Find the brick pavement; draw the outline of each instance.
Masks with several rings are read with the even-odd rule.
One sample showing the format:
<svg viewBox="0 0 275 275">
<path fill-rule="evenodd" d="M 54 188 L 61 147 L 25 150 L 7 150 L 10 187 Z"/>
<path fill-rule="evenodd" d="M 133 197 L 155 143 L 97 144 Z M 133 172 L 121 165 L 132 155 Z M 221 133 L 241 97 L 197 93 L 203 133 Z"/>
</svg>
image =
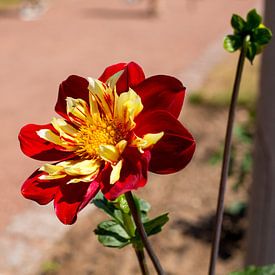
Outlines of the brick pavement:
<svg viewBox="0 0 275 275">
<path fill-rule="evenodd" d="M 19 149 L 17 135 L 21 126 L 27 123 L 46 123 L 54 114 L 53 109 L 55 102 L 59 83 L 71 74 L 79 74 L 83 76 L 98 76 L 107 65 L 121 61 L 134 60 L 142 65 L 148 76 L 160 73 L 178 76 L 189 89 L 197 87 L 207 70 L 224 55 L 219 44 L 229 27 L 228 22 L 233 12 L 244 14 L 248 9 L 260 6 L 262 0 L 166 0 L 163 6 L 161 15 L 157 18 L 151 18 L 146 15 L 146 4 L 144 0 L 128 6 L 126 0 L 52 0 L 48 11 L 39 20 L 26 22 L 19 19 L 15 13 L 0 17 L 0 82 L 2 103 L 0 110 L 1 134 L 0 183 L 1 187 L 0 228 L 0 274 L 18 274 L 18 267 L 23 264 L 26 266 L 24 274 L 29 274 L 29 270 L 40 257 L 45 249 L 63 232 L 68 229 L 59 223 L 53 213 L 52 206 L 42 208 L 31 202 L 23 199 L 20 194 L 20 186 L 24 179 L 29 176 L 39 163 L 23 156 Z"/>
</svg>

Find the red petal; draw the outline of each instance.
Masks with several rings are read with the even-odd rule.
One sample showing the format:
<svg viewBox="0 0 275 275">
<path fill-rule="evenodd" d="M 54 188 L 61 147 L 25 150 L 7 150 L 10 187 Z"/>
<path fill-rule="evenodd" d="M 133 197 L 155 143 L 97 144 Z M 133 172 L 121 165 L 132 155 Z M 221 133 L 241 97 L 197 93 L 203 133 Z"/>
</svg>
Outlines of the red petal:
<svg viewBox="0 0 275 275">
<path fill-rule="evenodd" d="M 113 75 L 118 72 L 124 69 L 127 65 L 127 63 L 118 63 L 107 67 L 104 71 L 103 73 L 99 78 L 100 81 L 105 82 Z"/>
<path fill-rule="evenodd" d="M 84 100 L 89 103 L 89 94 L 88 87 L 89 83 L 88 80 L 82 77 L 75 75 L 71 75 L 64 81 L 60 84 L 59 88 L 59 92 L 57 102 L 55 107 L 55 111 L 59 114 L 65 118 L 67 118 L 66 104 L 66 97 L 79 98 Z"/>
<path fill-rule="evenodd" d="M 21 129 L 18 137 L 20 142 L 20 147 L 24 154 L 30 157 L 38 160 L 47 161 L 54 161 L 61 160 L 69 158 L 73 156 L 72 152 L 65 152 L 63 148 L 59 146 L 45 140 L 41 138 L 37 135 L 37 131 L 43 129 L 49 129 L 55 131 L 51 124 L 39 125 L 32 124 L 28 124 Z"/>
<path fill-rule="evenodd" d="M 133 89 L 138 93 L 141 98 L 144 107 L 143 112 L 158 110 L 163 110 L 169 112 L 176 117 L 178 117 L 181 111 L 182 105 L 184 100 L 185 92 L 185 88 L 180 81 L 173 77 L 162 75 L 157 75 L 146 79 L 141 83 Z"/>
<path fill-rule="evenodd" d="M 143 71 L 141 67 L 137 64 L 133 62 L 129 62 L 131 63 L 120 63 L 107 67 L 104 72 L 99 78 L 102 82 L 106 82 L 111 76 L 119 71 L 124 70 L 121 76 L 117 82 L 116 87 L 118 94 L 125 92 L 129 90 L 129 87 L 134 87 L 140 83 L 145 79 L 145 76 Z"/>
<path fill-rule="evenodd" d="M 150 159 L 150 153 L 147 149 L 142 155 L 136 148 L 126 148 L 123 154 L 123 164 L 121 172 L 119 181 L 114 184 L 110 185 L 110 178 L 111 168 L 108 164 L 102 172 L 101 177 L 101 183 L 100 181 L 102 191 L 107 199 L 112 200 L 116 199 L 119 195 L 123 194 L 128 191 L 141 187 L 145 185 L 147 181 L 147 177 L 148 167 Z"/>
<path fill-rule="evenodd" d="M 54 201 L 54 205 L 56 214 L 60 221 L 65 224 L 72 224 L 76 221 L 77 217 L 77 213 L 87 205 L 94 196 L 95 196 L 99 189 L 99 185 L 96 181 L 92 181 L 94 182 L 88 183 L 81 182 L 74 184 L 63 184 L 56 195 Z"/>
<path fill-rule="evenodd" d="M 174 117 L 170 113 L 162 111 L 158 111 L 149 113 L 139 117 L 135 131 L 138 136 L 142 136 L 147 133 L 156 133 L 164 131 L 164 135 L 159 142 L 152 147 L 151 152 L 151 159 L 149 169 L 150 171 L 161 174 L 167 174 L 176 172 L 184 168 L 191 160 L 195 149 L 195 142 L 192 136 L 186 128 Z"/>
<path fill-rule="evenodd" d="M 59 189 L 59 185 L 62 183 L 63 179 L 59 180 L 50 180 L 52 181 L 39 180 L 39 176 L 46 173 L 36 170 L 24 183 L 21 189 L 21 193 L 25 198 L 33 200 L 42 205 L 47 204 L 54 199 L 55 194 L 57 193 Z"/>
</svg>

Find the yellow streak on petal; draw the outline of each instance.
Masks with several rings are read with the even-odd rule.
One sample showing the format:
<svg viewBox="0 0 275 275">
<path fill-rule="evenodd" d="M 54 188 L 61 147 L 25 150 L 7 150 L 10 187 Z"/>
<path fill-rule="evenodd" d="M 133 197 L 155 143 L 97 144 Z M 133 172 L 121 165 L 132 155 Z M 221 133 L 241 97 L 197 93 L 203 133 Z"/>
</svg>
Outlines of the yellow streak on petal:
<svg viewBox="0 0 275 275">
<path fill-rule="evenodd" d="M 128 130 L 134 129 L 135 125 L 134 118 L 142 111 L 143 107 L 141 100 L 141 98 L 137 95 L 135 91 L 130 88 L 128 92 L 121 93 L 118 98 L 117 101 L 115 112 L 115 118 L 118 118 L 119 121 L 123 121 L 125 125 L 127 125 Z"/>
<path fill-rule="evenodd" d="M 89 97 L 90 111 L 91 114 L 94 122 L 96 122 L 100 121 L 100 113 L 98 109 L 98 105 L 95 97 L 92 93 L 89 93 Z"/>
<path fill-rule="evenodd" d="M 66 122 L 64 119 L 58 118 L 53 118 L 51 122 L 54 128 L 59 132 L 61 137 L 66 137 L 64 138 L 69 139 L 73 141 L 75 140 L 75 136 L 77 135 L 78 131 L 79 130 L 77 130 Z"/>
<path fill-rule="evenodd" d="M 63 146 L 62 141 L 59 136 L 52 132 L 51 130 L 47 129 L 42 129 L 38 131 L 37 130 L 37 135 L 43 139 L 50 142 L 55 144 L 58 145 Z"/>
<path fill-rule="evenodd" d="M 111 89 L 115 89 L 116 84 L 121 75 L 122 75 L 123 71 L 122 69 L 121 71 L 119 71 L 110 77 L 106 82 L 106 83 Z"/>
<path fill-rule="evenodd" d="M 95 175 L 91 175 L 75 178 L 74 178 L 68 181 L 66 184 L 72 184 L 82 182 L 90 182 L 94 180 L 96 178 L 97 174 Z"/>
<path fill-rule="evenodd" d="M 60 179 L 66 177 L 66 174 L 62 174 L 58 175 L 42 175 L 38 178 L 41 180 L 53 180 Z"/>
<path fill-rule="evenodd" d="M 115 182 L 119 180 L 120 176 L 121 169 L 122 167 L 122 162 L 124 161 L 120 160 L 116 165 L 112 165 L 112 171 L 110 177 L 110 184 L 114 184 Z"/>
<path fill-rule="evenodd" d="M 79 99 L 70 98 L 72 97 L 68 97 L 66 98 L 67 102 L 67 113 L 70 118 L 72 122 L 78 125 L 81 125 L 88 122 L 88 121 L 92 122 L 92 119 L 90 113 L 89 108 L 87 104 L 84 100 L 77 98 Z"/>
<path fill-rule="evenodd" d="M 89 84 L 88 88 L 90 92 L 95 99 L 97 103 L 101 108 L 105 116 L 111 119 L 113 117 L 114 109 L 115 95 L 115 91 L 100 81 L 89 77 L 88 79 L 89 83 Z"/>
<path fill-rule="evenodd" d="M 158 142 L 163 136 L 164 134 L 164 132 L 158 132 L 160 133 L 155 133 L 153 134 L 149 133 L 144 135 L 143 138 L 137 137 L 132 141 L 131 145 L 132 145 L 136 146 L 141 153 L 145 152 L 143 150 L 148 148 L 152 146 Z"/>
<path fill-rule="evenodd" d="M 66 177 L 66 173 L 65 175 L 63 167 L 61 167 L 57 165 L 45 164 L 38 170 L 41 171 L 48 173 L 48 175 L 42 175 L 38 178 L 41 180 L 51 180 L 58 179 Z"/>
<path fill-rule="evenodd" d="M 117 148 L 120 154 L 122 154 L 127 145 L 127 141 L 126 140 L 122 140 L 120 141 L 116 144 L 116 148 Z"/>
<path fill-rule="evenodd" d="M 63 167 L 66 174 L 72 176 L 78 176 L 97 175 L 100 164 L 100 162 L 96 160 L 85 160 L 75 161 L 69 160 L 71 161 L 65 161 L 58 164 L 58 165 Z"/>
<path fill-rule="evenodd" d="M 60 166 L 56 165 L 48 164 L 46 164 L 41 167 L 40 167 L 39 171 L 43 171 L 46 172 L 51 175 L 57 175 L 63 172 L 64 170 L 64 168 Z"/>
<path fill-rule="evenodd" d="M 120 156 L 120 153 L 117 147 L 113 145 L 105 144 L 103 144 L 99 146 L 99 150 L 98 152 L 101 158 L 105 160 L 106 161 L 113 163 L 116 163 Z"/>
</svg>

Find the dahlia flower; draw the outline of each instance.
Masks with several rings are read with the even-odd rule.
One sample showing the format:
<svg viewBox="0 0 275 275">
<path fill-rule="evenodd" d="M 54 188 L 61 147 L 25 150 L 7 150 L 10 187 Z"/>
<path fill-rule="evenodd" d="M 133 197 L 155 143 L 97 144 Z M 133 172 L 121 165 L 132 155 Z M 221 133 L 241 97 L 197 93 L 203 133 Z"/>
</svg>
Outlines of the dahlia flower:
<svg viewBox="0 0 275 275">
<path fill-rule="evenodd" d="M 191 159 L 195 149 L 195 143 L 193 138 L 186 128 L 177 119 L 181 110 L 186 90 L 179 80 L 169 76 L 159 75 L 145 78 L 144 73 L 140 66 L 132 62 L 127 64 L 121 63 L 109 66 L 98 79 L 88 78 L 73 75 L 61 83 L 55 110 L 61 117 L 53 118 L 49 124 L 42 125 L 30 124 L 23 127 L 19 134 L 19 140 L 23 153 L 32 158 L 48 162 L 30 176 L 24 183 L 21 190 L 24 197 L 35 201 L 42 205 L 47 204 L 53 200 L 56 214 L 62 223 L 71 224 L 76 221 L 77 213 L 85 207 L 100 189 L 108 200 L 113 200 L 128 191 L 141 187 L 146 184 L 148 171 L 160 174 L 167 174 L 176 172 L 185 167 Z"/>
</svg>

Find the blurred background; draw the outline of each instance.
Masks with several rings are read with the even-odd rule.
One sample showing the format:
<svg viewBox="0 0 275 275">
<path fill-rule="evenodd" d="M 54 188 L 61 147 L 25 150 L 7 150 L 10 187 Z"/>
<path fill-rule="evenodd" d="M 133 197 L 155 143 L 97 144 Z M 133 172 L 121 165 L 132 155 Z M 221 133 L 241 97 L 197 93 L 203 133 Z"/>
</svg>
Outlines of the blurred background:
<svg viewBox="0 0 275 275">
<path fill-rule="evenodd" d="M 262 11 L 262 0 L 151 0 L 0 0 L 0 83 L 2 103 L 0 110 L 1 134 L 0 183 L 1 187 L 0 212 L 0 275 L 15 274 L 139 274 L 138 266 L 132 248 L 118 251 L 101 247 L 92 233 L 97 224 L 106 217 L 89 206 L 80 214 L 77 223 L 72 226 L 63 226 L 55 216 L 52 205 L 42 207 L 23 198 L 20 193 L 21 184 L 41 163 L 27 158 L 21 153 L 17 137 L 20 128 L 27 123 L 44 124 L 55 116 L 54 107 L 60 82 L 72 74 L 84 76 L 98 77 L 107 66 L 119 62 L 135 61 L 142 66 L 147 76 L 158 74 L 172 75 L 180 79 L 188 89 L 185 103 L 180 120 L 193 134 L 197 142 L 197 150 L 193 160 L 185 170 L 170 176 L 151 175 L 147 186 L 137 193 L 153 205 L 152 215 L 170 211 L 170 221 L 163 232 L 151 240 L 168 274 L 207 274 L 213 218 L 218 190 L 219 167 L 225 128 L 226 114 L 238 54 L 227 54 L 222 48 L 223 37 L 231 32 L 230 21 L 233 12 L 244 16 L 252 8 Z M 246 65 L 234 140 L 230 179 L 226 203 L 227 211 L 217 274 L 223 274 L 241 267 L 243 263 L 244 241 L 247 224 L 246 211 L 247 184 L 250 180 L 251 154 L 259 64 L 257 57 L 254 66 Z"/>
</svg>

